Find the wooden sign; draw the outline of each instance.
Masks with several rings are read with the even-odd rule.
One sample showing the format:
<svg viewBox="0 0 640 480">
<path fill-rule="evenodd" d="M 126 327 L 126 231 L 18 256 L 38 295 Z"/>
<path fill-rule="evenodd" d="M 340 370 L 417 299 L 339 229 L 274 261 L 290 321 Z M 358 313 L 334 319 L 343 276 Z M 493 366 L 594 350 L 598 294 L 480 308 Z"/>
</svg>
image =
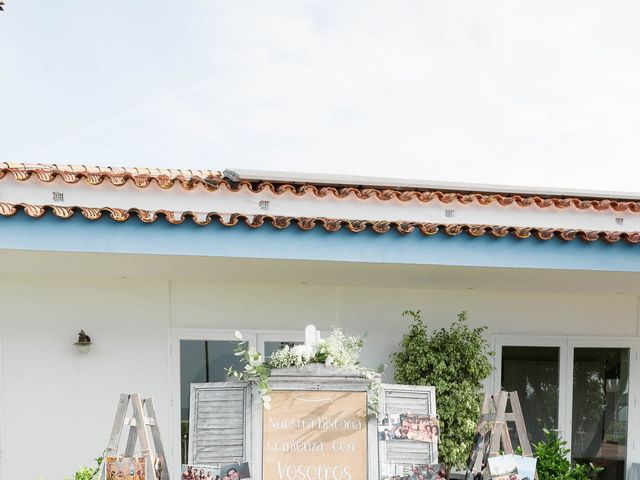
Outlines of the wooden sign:
<svg viewBox="0 0 640 480">
<path fill-rule="evenodd" d="M 272 410 L 264 409 L 255 384 L 231 383 L 193 384 L 191 390 L 189 457 L 190 464 L 212 465 L 248 461 L 252 478 L 263 480 L 380 480 L 380 461 L 384 463 L 404 472 L 414 464 L 438 463 L 436 443 L 405 441 L 391 442 L 379 441 L 378 422 L 374 415 L 366 415 L 369 392 L 369 382 L 358 370 L 312 364 L 299 368 L 272 369 L 270 381 L 272 392 Z M 436 416 L 435 391 L 433 387 L 393 385 L 383 385 L 379 400 L 381 411 L 386 414 L 412 413 Z"/>
<path fill-rule="evenodd" d="M 367 478 L 367 393 L 358 391 L 273 391 L 272 395 L 271 410 L 264 410 L 263 421 L 262 456 L 262 479 L 267 480 L 311 480 L 320 479 L 343 480 L 361 480 Z"/>
</svg>

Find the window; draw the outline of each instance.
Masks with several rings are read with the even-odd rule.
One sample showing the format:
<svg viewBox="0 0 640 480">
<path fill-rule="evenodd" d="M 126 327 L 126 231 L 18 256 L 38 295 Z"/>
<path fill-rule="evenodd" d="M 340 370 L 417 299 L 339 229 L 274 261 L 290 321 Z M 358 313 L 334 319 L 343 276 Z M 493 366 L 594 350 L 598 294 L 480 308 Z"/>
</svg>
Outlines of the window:
<svg viewBox="0 0 640 480">
<path fill-rule="evenodd" d="M 554 346 L 502 346 L 501 390 L 518 392 L 520 402 L 530 442 L 535 443 L 544 440 L 544 428 L 558 431 L 559 397 L 560 347 Z M 515 437 L 515 432 L 511 432 L 513 444 L 518 443 Z"/>
<path fill-rule="evenodd" d="M 630 428 L 639 412 L 630 406 L 637 405 L 638 386 L 633 381 L 638 378 L 638 339 L 516 336 L 495 336 L 496 372 L 494 379 L 494 390 L 518 391 L 530 441 L 536 442 L 543 438 L 543 428 L 556 431 L 567 442 L 572 460 L 576 462 L 591 462 L 605 468 L 599 475 L 600 480 L 624 480 L 629 465 L 640 460 L 635 444 L 640 442 L 639 430 Z"/>
<path fill-rule="evenodd" d="M 175 378 L 173 396 L 174 439 L 179 438 L 179 444 L 173 446 L 173 458 L 176 464 L 187 463 L 190 401 L 190 387 L 192 383 L 224 382 L 229 380 L 225 371 L 230 366 L 237 369 L 241 367 L 239 358 L 233 354 L 238 342 L 233 331 L 199 330 L 174 329 L 172 333 L 172 371 Z M 256 348 L 259 352 L 266 356 L 285 345 L 293 345 L 303 343 L 305 333 L 288 331 L 272 332 L 243 331 L 244 336 L 250 347 Z"/>
<path fill-rule="evenodd" d="M 593 463 L 605 468 L 598 476 L 603 480 L 624 480 L 626 470 L 629 392 L 629 366 L 630 352 L 628 348 L 574 348 L 573 353 L 572 438 L 572 460 L 582 463 Z"/>
</svg>

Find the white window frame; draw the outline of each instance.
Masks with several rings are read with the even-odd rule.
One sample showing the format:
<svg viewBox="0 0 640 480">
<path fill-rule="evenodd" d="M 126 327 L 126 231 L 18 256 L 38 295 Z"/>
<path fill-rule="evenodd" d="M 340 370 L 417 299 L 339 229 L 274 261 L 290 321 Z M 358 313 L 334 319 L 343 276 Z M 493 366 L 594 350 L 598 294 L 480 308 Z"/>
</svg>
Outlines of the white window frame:
<svg viewBox="0 0 640 480">
<path fill-rule="evenodd" d="M 604 338 L 569 337 L 567 354 L 569 378 L 573 379 L 574 348 L 629 348 L 629 399 L 626 462 L 626 478 L 630 478 L 631 464 L 640 462 L 639 447 L 640 435 L 636 426 L 640 420 L 638 413 L 638 395 L 640 379 L 638 367 L 638 354 L 639 338 Z M 573 400 L 573 389 L 570 387 L 567 397 L 567 431 L 572 432 L 572 421 L 571 408 Z M 571 448 L 571 434 L 566 437 L 568 448 Z"/>
<path fill-rule="evenodd" d="M 256 332 L 256 350 L 263 355 L 265 354 L 265 342 L 273 341 L 278 342 L 304 342 L 304 332 L 285 330 L 280 331 Z"/>
<path fill-rule="evenodd" d="M 495 356 L 495 367 L 491 384 L 494 392 L 501 391 L 502 346 L 560 347 L 560 352 L 558 433 L 567 443 L 567 447 L 571 448 L 573 384 L 573 370 L 574 348 L 586 347 L 593 348 L 628 348 L 630 352 L 629 367 L 629 413 L 627 439 L 626 478 L 629 478 L 632 463 L 640 463 L 640 431 L 634 427 L 640 420 L 638 397 L 640 393 L 640 371 L 638 358 L 640 349 L 640 338 L 561 336 L 505 335 L 493 335 L 493 341 Z"/>
<path fill-rule="evenodd" d="M 170 456 L 175 467 L 173 474 L 180 479 L 181 457 L 181 419 L 180 344 L 181 340 L 218 341 L 237 341 L 235 334 L 236 330 L 222 329 L 205 329 L 171 328 L 169 334 L 170 382 L 169 380 L 171 398 L 170 402 L 171 438 L 169 443 L 170 447 Z M 242 330 L 243 339 L 248 342 L 248 346 L 264 354 L 264 342 L 269 341 L 290 341 L 295 342 L 304 341 L 304 331 L 278 330 L 246 330 Z"/>
<path fill-rule="evenodd" d="M 495 364 L 493 379 L 493 392 L 498 392 L 501 390 L 502 364 L 502 347 L 507 346 L 540 347 L 559 347 L 559 390 L 558 423 L 557 434 L 565 439 L 565 431 L 567 408 L 567 391 L 568 383 L 567 378 L 568 368 L 567 364 L 568 360 L 567 355 L 567 337 L 514 335 L 495 335 L 494 340 Z"/>
</svg>

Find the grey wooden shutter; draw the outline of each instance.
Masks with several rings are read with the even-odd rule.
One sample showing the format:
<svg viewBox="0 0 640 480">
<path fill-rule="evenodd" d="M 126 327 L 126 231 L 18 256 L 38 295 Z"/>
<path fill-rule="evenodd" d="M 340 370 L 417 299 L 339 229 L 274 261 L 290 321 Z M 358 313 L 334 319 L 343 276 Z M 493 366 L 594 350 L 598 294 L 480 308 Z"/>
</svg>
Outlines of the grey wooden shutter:
<svg viewBox="0 0 640 480">
<path fill-rule="evenodd" d="M 380 411 L 384 414 L 396 414 L 409 413 L 436 416 L 435 388 L 431 386 L 418 386 L 383 384 Z M 392 441 L 380 442 L 379 456 L 381 462 L 402 467 L 409 467 L 413 465 L 432 464 L 438 463 L 437 444 L 406 440 L 400 441 Z"/>
<path fill-rule="evenodd" d="M 217 383 L 191 384 L 188 462 L 192 464 L 215 466 L 219 464 L 232 463 L 247 459 L 249 455 L 250 435 L 251 389 L 249 384 L 239 383 L 221 382 Z"/>
</svg>

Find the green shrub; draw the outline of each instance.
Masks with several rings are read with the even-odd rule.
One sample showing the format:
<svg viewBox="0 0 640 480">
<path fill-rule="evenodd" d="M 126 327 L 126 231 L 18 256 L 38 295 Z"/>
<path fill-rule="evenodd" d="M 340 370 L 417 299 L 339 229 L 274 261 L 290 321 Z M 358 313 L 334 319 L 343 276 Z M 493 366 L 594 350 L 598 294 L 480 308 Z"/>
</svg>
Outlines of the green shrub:
<svg viewBox="0 0 640 480">
<path fill-rule="evenodd" d="M 97 478 L 103 458 L 100 457 L 96 459 L 95 458 L 96 464 L 94 467 L 90 467 L 84 466 L 74 473 L 73 479 L 69 479 L 68 477 L 65 477 L 65 480 L 93 480 Z"/>
<path fill-rule="evenodd" d="M 588 480 L 594 477 L 602 468 L 594 466 L 593 464 L 580 464 L 572 465 L 568 458 L 569 450 L 566 446 L 567 441 L 559 439 L 555 434 L 544 428 L 544 432 L 546 436 L 545 440 L 533 445 L 533 449 L 537 460 L 537 471 L 539 480 Z"/>
<path fill-rule="evenodd" d="M 493 353 L 483 335 L 486 327 L 471 329 L 468 325 L 467 312 L 459 313 L 457 320 L 449 328 L 436 331 L 429 337 L 426 326 L 421 319 L 419 311 L 405 311 L 402 316 L 410 316 L 413 321 L 408 333 L 403 336 L 401 343 L 402 350 L 391 355 L 391 359 L 396 368 L 394 377 L 396 382 L 402 384 L 435 386 L 436 392 L 436 400 L 441 430 L 439 449 L 439 461 L 444 463 L 448 468 L 464 466 L 470 453 L 482 402 L 482 381 L 491 374 L 493 367 L 490 358 Z"/>
</svg>

